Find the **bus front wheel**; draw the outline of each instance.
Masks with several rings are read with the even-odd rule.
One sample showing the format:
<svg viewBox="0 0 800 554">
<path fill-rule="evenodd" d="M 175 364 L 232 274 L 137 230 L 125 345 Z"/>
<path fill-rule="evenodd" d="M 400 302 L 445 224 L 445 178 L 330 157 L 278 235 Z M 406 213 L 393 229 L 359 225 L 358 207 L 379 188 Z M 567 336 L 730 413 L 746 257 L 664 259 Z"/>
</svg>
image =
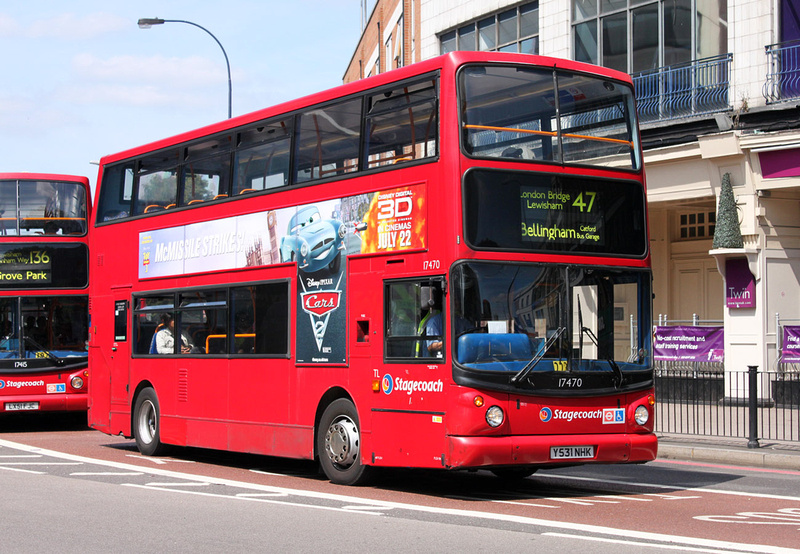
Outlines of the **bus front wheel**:
<svg viewBox="0 0 800 554">
<path fill-rule="evenodd" d="M 148 387 L 142 390 L 138 396 L 135 404 L 134 415 L 134 434 L 136 443 L 139 450 L 142 454 L 149 456 L 155 456 L 161 454 L 165 451 L 165 447 L 160 441 L 160 410 L 157 396 L 153 388 Z"/>
<path fill-rule="evenodd" d="M 346 485 L 354 485 L 363 483 L 368 478 L 369 468 L 361 463 L 360 454 L 360 437 L 358 417 L 355 407 L 351 401 L 346 399 L 337 399 L 326 408 L 322 416 L 317 433 L 317 449 L 322 469 L 332 483 Z"/>
</svg>

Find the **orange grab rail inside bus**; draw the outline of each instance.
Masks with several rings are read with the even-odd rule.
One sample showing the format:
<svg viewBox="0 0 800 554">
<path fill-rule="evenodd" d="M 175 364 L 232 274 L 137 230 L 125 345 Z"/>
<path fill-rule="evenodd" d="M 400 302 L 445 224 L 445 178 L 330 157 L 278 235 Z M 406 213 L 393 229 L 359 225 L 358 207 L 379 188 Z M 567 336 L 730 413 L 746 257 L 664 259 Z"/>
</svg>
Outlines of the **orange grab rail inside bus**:
<svg viewBox="0 0 800 554">
<path fill-rule="evenodd" d="M 466 129 L 487 130 L 502 132 L 515 132 L 525 134 L 531 134 L 555 137 L 558 133 L 550 131 L 544 131 L 516 128 L 501 127 L 478 125 L 471 125 L 469 124 L 464 126 Z M 563 137 L 582 139 L 624 144 L 633 149 L 633 143 L 626 140 L 595 136 L 563 133 Z"/>
<path fill-rule="evenodd" d="M 223 339 L 227 338 L 227 334 L 216 334 L 212 335 L 208 335 L 206 338 L 206 347 L 205 349 L 207 354 L 209 352 L 210 342 L 211 339 Z M 255 338 L 256 335 L 253 333 L 241 334 L 234 334 L 234 338 Z"/>
</svg>

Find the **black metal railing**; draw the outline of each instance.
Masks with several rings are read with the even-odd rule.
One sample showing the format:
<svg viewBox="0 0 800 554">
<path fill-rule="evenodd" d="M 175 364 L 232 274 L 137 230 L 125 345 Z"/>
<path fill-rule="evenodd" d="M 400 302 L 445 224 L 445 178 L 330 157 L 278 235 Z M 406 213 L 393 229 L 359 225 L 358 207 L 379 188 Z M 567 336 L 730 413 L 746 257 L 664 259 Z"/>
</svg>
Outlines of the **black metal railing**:
<svg viewBox="0 0 800 554">
<path fill-rule="evenodd" d="M 749 446 L 760 440 L 800 442 L 800 372 L 787 371 L 783 368 L 773 371 L 763 371 L 753 366 L 739 370 L 725 370 L 723 374 L 716 371 L 656 370 L 656 432 L 746 439 Z"/>
<path fill-rule="evenodd" d="M 638 73 L 632 75 L 636 93 L 639 118 L 641 123 L 669 120 L 730 110 L 729 92 L 732 58 L 732 54 L 728 54 L 696 60 L 682 64 L 662 67 Z"/>
<path fill-rule="evenodd" d="M 762 92 L 768 104 L 790 100 L 800 99 L 800 40 L 786 42 L 769 45 L 765 47 L 766 54 L 768 58 L 768 71 Z"/>
</svg>

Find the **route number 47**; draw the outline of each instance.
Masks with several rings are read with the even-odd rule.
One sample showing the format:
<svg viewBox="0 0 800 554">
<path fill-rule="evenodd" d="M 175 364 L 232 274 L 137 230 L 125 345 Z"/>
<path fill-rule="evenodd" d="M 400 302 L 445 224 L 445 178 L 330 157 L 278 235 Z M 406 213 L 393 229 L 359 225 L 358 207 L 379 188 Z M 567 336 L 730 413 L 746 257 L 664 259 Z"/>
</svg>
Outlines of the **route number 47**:
<svg viewBox="0 0 800 554">
<path fill-rule="evenodd" d="M 582 212 L 591 212 L 596 196 L 596 192 L 583 192 L 579 193 L 575 200 L 573 201 L 572 206 L 576 207 Z"/>
</svg>

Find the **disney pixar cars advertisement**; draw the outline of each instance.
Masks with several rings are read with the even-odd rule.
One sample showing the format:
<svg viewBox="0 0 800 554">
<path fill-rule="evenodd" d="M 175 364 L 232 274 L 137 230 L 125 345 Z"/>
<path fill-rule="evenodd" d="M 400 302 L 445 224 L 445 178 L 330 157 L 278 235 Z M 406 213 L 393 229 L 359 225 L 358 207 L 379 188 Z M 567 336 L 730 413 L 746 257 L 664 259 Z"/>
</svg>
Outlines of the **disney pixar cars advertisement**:
<svg viewBox="0 0 800 554">
<path fill-rule="evenodd" d="M 298 272 L 296 348 L 296 362 L 301 363 L 344 363 L 346 359 L 346 259 L 348 255 L 389 253 L 426 247 L 426 205 L 423 185 L 411 185 L 383 191 L 186 225 L 139 233 L 139 278 L 144 279 L 294 262 Z"/>
</svg>

